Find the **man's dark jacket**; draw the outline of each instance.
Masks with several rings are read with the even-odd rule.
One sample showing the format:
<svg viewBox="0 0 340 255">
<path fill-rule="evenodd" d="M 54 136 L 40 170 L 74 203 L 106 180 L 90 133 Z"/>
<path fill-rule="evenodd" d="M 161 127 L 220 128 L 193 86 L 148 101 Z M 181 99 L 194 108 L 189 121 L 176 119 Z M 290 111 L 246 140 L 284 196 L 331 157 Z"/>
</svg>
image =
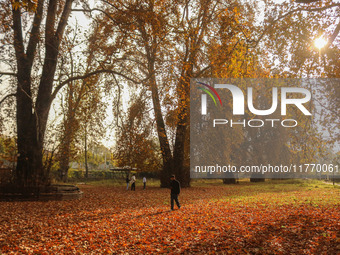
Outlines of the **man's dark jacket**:
<svg viewBox="0 0 340 255">
<path fill-rule="evenodd" d="M 171 180 L 171 194 L 180 194 L 180 185 L 179 181 L 175 180 Z"/>
</svg>

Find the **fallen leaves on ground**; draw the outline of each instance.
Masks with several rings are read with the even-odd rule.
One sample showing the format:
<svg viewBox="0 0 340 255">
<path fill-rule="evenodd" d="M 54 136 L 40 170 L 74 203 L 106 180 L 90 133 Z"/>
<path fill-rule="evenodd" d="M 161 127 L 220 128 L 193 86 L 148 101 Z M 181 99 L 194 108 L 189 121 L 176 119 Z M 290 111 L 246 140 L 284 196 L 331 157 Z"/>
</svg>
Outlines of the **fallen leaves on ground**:
<svg viewBox="0 0 340 255">
<path fill-rule="evenodd" d="M 123 187 L 110 187 L 80 186 L 84 193 L 82 200 L 70 201 L 26 202 L 0 202 L 0 253 L 5 254 L 143 254 L 148 253 L 201 254 L 337 254 L 340 250 L 340 207 L 339 203 L 340 193 L 339 189 L 323 188 L 309 188 L 287 185 L 288 189 L 281 185 L 261 186 L 243 184 L 237 185 L 195 187 L 182 190 L 180 197 L 182 208 L 171 212 L 169 205 L 169 190 L 157 188 L 148 188 L 147 190 L 125 191 Z"/>
</svg>

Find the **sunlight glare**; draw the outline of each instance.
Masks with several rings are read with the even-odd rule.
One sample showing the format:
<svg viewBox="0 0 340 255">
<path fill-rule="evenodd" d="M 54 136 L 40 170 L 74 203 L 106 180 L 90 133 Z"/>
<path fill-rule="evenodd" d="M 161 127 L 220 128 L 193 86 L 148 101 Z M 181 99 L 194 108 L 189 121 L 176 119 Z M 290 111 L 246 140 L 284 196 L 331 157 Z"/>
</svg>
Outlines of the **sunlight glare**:
<svg viewBox="0 0 340 255">
<path fill-rule="evenodd" d="M 322 37 L 317 38 L 314 42 L 315 46 L 316 47 L 320 50 L 322 48 L 327 44 L 327 40 Z"/>
</svg>

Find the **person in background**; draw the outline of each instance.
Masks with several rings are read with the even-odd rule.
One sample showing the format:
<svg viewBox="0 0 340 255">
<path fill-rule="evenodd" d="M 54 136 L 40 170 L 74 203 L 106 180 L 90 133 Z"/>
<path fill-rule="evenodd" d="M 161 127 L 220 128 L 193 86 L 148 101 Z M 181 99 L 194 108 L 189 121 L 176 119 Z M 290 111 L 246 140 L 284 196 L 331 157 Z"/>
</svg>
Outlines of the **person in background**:
<svg viewBox="0 0 340 255">
<path fill-rule="evenodd" d="M 145 191 L 146 187 L 146 177 L 143 177 L 143 188 Z"/>
<path fill-rule="evenodd" d="M 174 209 L 174 200 L 179 210 L 181 208 L 180 204 L 178 200 L 178 196 L 180 193 L 180 184 L 178 180 L 176 180 L 175 175 L 172 175 L 170 179 L 171 179 L 170 188 L 171 186 L 171 211 L 175 210 Z"/>
<path fill-rule="evenodd" d="M 130 178 L 129 180 L 129 175 L 127 175 L 126 178 L 126 183 L 127 185 L 126 190 L 130 189 L 129 188 Z"/>
<path fill-rule="evenodd" d="M 131 182 L 130 180 L 131 184 L 131 190 L 135 191 L 135 186 L 136 178 L 134 174 L 133 174 L 131 178 Z"/>
</svg>

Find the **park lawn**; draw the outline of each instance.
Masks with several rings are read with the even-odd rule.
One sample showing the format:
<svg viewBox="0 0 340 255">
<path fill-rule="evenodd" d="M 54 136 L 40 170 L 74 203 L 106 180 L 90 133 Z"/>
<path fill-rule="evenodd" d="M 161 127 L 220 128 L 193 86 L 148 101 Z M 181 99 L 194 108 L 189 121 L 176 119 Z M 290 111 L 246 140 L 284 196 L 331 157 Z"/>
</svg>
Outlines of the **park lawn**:
<svg viewBox="0 0 340 255">
<path fill-rule="evenodd" d="M 217 182 L 199 181 L 193 183 L 193 187 L 182 190 L 180 197 L 182 208 L 171 212 L 169 205 L 169 190 L 151 187 L 144 191 L 138 184 L 135 192 L 125 190 L 125 184 L 120 187 L 107 185 L 79 185 L 85 194 L 81 200 L 71 201 L 25 202 L 0 202 L 0 254 L 143 254 L 147 253 L 202 254 L 338 254 L 340 250 L 340 188 L 320 182 L 307 180 L 303 181 L 287 180 L 253 184 L 242 180 L 238 185 L 223 185 Z"/>
</svg>

